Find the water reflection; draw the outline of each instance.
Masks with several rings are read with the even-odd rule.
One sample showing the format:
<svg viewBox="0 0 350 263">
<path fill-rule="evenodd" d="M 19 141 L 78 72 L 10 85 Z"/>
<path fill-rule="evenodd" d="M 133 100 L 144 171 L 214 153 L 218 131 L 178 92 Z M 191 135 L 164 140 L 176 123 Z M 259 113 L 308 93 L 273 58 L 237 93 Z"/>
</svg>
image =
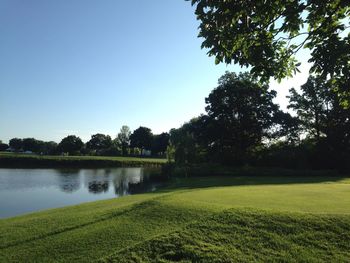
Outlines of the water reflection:
<svg viewBox="0 0 350 263">
<path fill-rule="evenodd" d="M 102 169 L 80 170 L 52 170 L 57 180 L 57 186 L 62 192 L 71 193 L 80 190 L 82 183 L 89 193 L 98 194 L 108 192 L 112 186 L 116 196 L 121 196 L 155 190 L 156 186 L 156 183 L 153 177 L 155 174 L 159 174 L 159 170 L 154 169 L 132 168 L 120 168 L 116 169 Z"/>
<path fill-rule="evenodd" d="M 116 168 L 114 169 L 83 169 L 79 170 L 65 169 L 0 169 L 0 218 L 38 210 L 57 207 L 91 201 L 116 197 L 132 194 L 154 191 L 160 184 L 160 170 L 156 168 Z"/>
<path fill-rule="evenodd" d="M 80 189 L 81 185 L 80 178 L 79 170 L 72 170 L 74 169 L 67 170 L 60 169 L 55 171 L 57 172 L 56 176 L 58 179 L 58 187 L 59 187 L 61 191 L 68 193 L 72 193 Z"/>
</svg>

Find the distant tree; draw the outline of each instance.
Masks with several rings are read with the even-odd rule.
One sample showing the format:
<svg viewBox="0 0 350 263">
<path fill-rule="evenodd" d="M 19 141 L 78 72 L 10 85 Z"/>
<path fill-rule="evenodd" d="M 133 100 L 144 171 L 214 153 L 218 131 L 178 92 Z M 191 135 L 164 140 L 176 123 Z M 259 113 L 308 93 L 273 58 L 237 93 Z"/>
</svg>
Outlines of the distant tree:
<svg viewBox="0 0 350 263">
<path fill-rule="evenodd" d="M 109 135 L 99 134 L 94 134 L 96 135 L 92 135 L 90 140 L 86 143 L 86 147 L 91 150 L 93 150 L 97 152 L 109 149 L 112 145 L 112 140 L 110 136 Z"/>
<path fill-rule="evenodd" d="M 122 151 L 122 155 L 127 155 L 127 151 L 130 145 L 130 138 L 131 132 L 129 127 L 125 125 L 120 129 L 120 131 L 117 136 L 117 142 L 121 147 Z"/>
<path fill-rule="evenodd" d="M 169 144 L 169 140 L 170 136 L 168 133 L 162 133 L 158 135 L 154 135 L 151 150 L 152 150 L 152 154 L 157 155 L 157 154 L 164 155 L 166 152 L 167 148 Z"/>
<path fill-rule="evenodd" d="M 180 164 L 185 165 L 192 163 L 196 163 L 205 161 L 207 157 L 207 145 L 204 143 L 207 138 L 202 134 L 206 134 L 207 128 L 205 122 L 206 116 L 199 116 L 201 117 L 191 119 L 191 120 L 183 125 L 179 129 L 170 129 L 170 143 L 171 147 L 168 150 L 171 158 L 173 154 L 176 163 Z"/>
<path fill-rule="evenodd" d="M 121 146 L 118 141 L 117 138 L 113 140 L 112 139 L 112 144 L 110 148 L 105 152 L 106 155 L 111 156 L 118 156 L 122 155 L 122 151 Z"/>
<path fill-rule="evenodd" d="M 37 153 L 41 151 L 44 142 L 42 141 L 37 140 L 33 138 L 25 138 L 22 140 L 23 146 L 23 150 L 25 151 L 29 151 Z"/>
<path fill-rule="evenodd" d="M 74 135 L 70 135 L 62 139 L 58 146 L 59 151 L 66 153 L 73 154 L 79 154 L 82 149 L 84 145 L 84 144 L 80 138 Z"/>
<path fill-rule="evenodd" d="M 41 148 L 41 152 L 45 153 L 43 154 L 54 155 L 58 153 L 58 144 L 56 142 L 50 141 L 48 142 L 44 142 Z"/>
<path fill-rule="evenodd" d="M 270 131 L 275 122 L 276 114 L 279 110 L 279 106 L 272 102 L 276 95 L 276 91 L 269 91 L 269 87 L 254 80 L 250 74 L 246 73 L 237 75 L 233 73 L 226 72 L 219 80 L 219 86 L 213 90 L 206 99 L 207 104 L 206 109 L 208 116 L 209 144 L 212 149 L 220 160 L 231 163 L 238 162 L 242 162 L 247 159 L 257 145 L 262 143 L 263 138 L 268 137 Z"/>
<path fill-rule="evenodd" d="M 23 142 L 22 139 L 16 138 L 14 138 L 10 140 L 9 143 L 10 147 L 14 149 L 16 151 L 17 151 L 21 150 L 23 146 Z"/>
<path fill-rule="evenodd" d="M 9 145 L 1 142 L 0 140 L 0 151 L 4 151 L 8 149 L 9 147 Z"/>
<path fill-rule="evenodd" d="M 151 150 L 152 143 L 153 137 L 153 133 L 152 135 L 151 129 L 144 127 L 141 126 L 133 132 L 130 136 L 130 143 L 131 147 L 136 147 L 141 149 L 142 150 Z"/>
</svg>

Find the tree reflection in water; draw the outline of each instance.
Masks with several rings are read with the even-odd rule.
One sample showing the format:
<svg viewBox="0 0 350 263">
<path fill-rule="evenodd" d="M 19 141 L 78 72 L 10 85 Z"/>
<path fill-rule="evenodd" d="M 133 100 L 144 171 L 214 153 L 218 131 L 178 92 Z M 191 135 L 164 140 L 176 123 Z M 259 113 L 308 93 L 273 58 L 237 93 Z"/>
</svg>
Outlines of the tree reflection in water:
<svg viewBox="0 0 350 263">
<path fill-rule="evenodd" d="M 113 169 L 93 169 L 71 170 L 73 169 L 65 170 L 56 170 L 56 178 L 58 178 L 58 184 L 61 191 L 68 193 L 72 193 L 80 189 L 82 182 L 89 193 L 96 194 L 107 193 L 114 190 L 114 194 L 117 196 L 122 196 L 130 194 L 140 193 L 155 190 L 154 174 L 159 175 L 159 170 L 140 168 L 115 168 Z M 110 187 L 111 184 L 113 186 L 113 190 Z"/>
<path fill-rule="evenodd" d="M 68 193 L 72 193 L 80 189 L 81 183 L 79 169 L 57 169 L 56 172 L 56 177 L 58 180 L 58 186 L 61 191 Z"/>
</svg>

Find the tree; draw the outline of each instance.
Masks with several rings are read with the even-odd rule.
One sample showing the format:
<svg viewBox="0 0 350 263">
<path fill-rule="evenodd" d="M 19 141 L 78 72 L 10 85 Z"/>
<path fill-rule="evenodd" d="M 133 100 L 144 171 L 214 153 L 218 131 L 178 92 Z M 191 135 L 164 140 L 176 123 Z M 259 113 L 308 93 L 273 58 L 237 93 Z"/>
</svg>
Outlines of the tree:
<svg viewBox="0 0 350 263">
<path fill-rule="evenodd" d="M 302 123 L 297 116 L 296 118 L 289 113 L 287 113 L 282 111 L 278 111 L 275 115 L 275 123 L 272 127 L 269 137 L 270 140 L 281 143 L 282 142 L 289 144 L 294 145 L 298 144 L 300 141 L 300 135 L 302 131 L 302 126 L 301 128 Z"/>
<path fill-rule="evenodd" d="M 167 148 L 169 144 L 169 137 L 170 137 L 168 133 L 162 133 L 158 135 L 154 135 L 152 143 L 151 151 L 152 149 L 152 154 L 156 155 L 157 154 L 164 155 L 166 152 Z"/>
<path fill-rule="evenodd" d="M 94 151 L 99 152 L 105 150 L 106 150 L 112 146 L 112 140 L 110 136 L 108 135 L 101 134 L 97 133 L 99 134 L 92 135 L 90 140 L 86 143 L 87 148 Z"/>
<path fill-rule="evenodd" d="M 117 142 L 121 147 L 122 151 L 122 155 L 127 155 L 127 150 L 130 145 L 130 138 L 131 132 L 129 127 L 125 125 L 120 129 L 120 131 L 117 136 Z"/>
<path fill-rule="evenodd" d="M 1 142 L 0 140 L 0 151 L 4 151 L 8 149 L 9 147 L 9 145 Z"/>
<path fill-rule="evenodd" d="M 29 151 L 37 153 L 40 152 L 41 149 L 44 142 L 42 141 L 37 140 L 33 138 L 25 138 L 22 140 L 23 146 L 23 150 L 25 151 Z"/>
<path fill-rule="evenodd" d="M 14 138 L 10 140 L 9 143 L 10 147 L 14 149 L 16 151 L 17 151 L 21 150 L 23 146 L 23 142 L 22 139 L 16 138 Z"/>
<path fill-rule="evenodd" d="M 84 145 L 84 144 L 80 138 L 74 135 L 70 135 L 66 137 L 62 139 L 63 140 L 59 143 L 58 148 L 61 152 L 72 154 L 79 154 Z"/>
<path fill-rule="evenodd" d="M 300 119 L 306 133 L 311 137 L 316 139 L 317 144 L 324 143 L 327 145 L 328 150 L 333 150 L 335 153 L 346 152 L 350 150 L 350 108 L 343 108 L 341 97 L 337 91 L 337 86 L 332 84 L 332 82 L 326 81 L 321 76 L 310 76 L 306 83 L 301 86 L 301 93 L 298 93 L 295 89 L 291 89 L 289 98 L 290 102 L 289 107 L 296 111 L 298 116 Z"/>
<path fill-rule="evenodd" d="M 209 49 L 208 54 L 216 57 L 216 63 L 224 62 L 229 63 L 233 62 L 246 67 L 251 67 L 251 72 L 255 77 L 259 77 L 264 81 L 268 81 L 272 77 L 279 80 L 292 75 L 297 71 L 300 64 L 296 59 L 296 54 L 303 48 L 309 49 L 311 53 L 310 63 L 312 63 L 311 73 L 321 74 L 323 78 L 336 80 L 339 91 L 343 95 L 343 106 L 349 106 L 350 64 L 350 33 L 348 35 L 350 7 L 349 1 L 337 0 L 325 0 L 321 1 L 309 0 L 297 0 L 293 1 L 277 0 L 270 1 L 260 0 L 191 0 L 192 4 L 196 6 L 195 13 L 200 22 L 199 31 L 199 37 L 205 38 L 201 47 Z"/>
<path fill-rule="evenodd" d="M 153 133 L 152 135 L 151 129 L 144 127 L 141 126 L 133 132 L 130 136 L 130 143 L 131 147 L 136 147 L 141 149 L 142 150 L 151 150 L 152 143 L 153 137 Z"/>
<path fill-rule="evenodd" d="M 183 165 L 183 164 L 187 165 L 188 164 L 202 162 L 206 160 L 207 154 L 207 148 L 200 135 L 200 131 L 205 133 L 206 128 L 203 120 L 207 117 L 202 115 L 202 116 L 192 119 L 177 129 L 170 129 L 170 142 L 171 148 L 169 148 L 169 151 L 173 151 L 174 158 L 176 163 Z"/>
<path fill-rule="evenodd" d="M 52 155 L 57 154 L 57 150 L 58 144 L 56 142 L 50 141 L 48 142 L 44 142 L 42 146 L 41 151 L 45 154 L 47 154 Z"/>
<path fill-rule="evenodd" d="M 332 96 L 337 95 L 331 91 L 329 86 L 322 79 L 311 76 L 304 85 L 301 86 L 301 94 L 297 92 L 294 88 L 290 89 L 289 104 L 288 108 L 295 110 L 303 126 L 304 130 L 310 135 L 316 138 L 317 141 L 319 141 L 321 137 L 325 135 L 325 131 L 327 122 L 327 118 L 330 112 L 332 106 L 331 104 Z"/>
<path fill-rule="evenodd" d="M 209 95 L 206 99 L 206 110 L 208 115 L 207 126 L 207 135 L 209 138 L 209 144 L 213 152 L 215 152 L 218 159 L 231 163 L 241 163 L 245 161 L 253 151 L 256 146 L 262 143 L 263 138 L 267 137 L 276 120 L 276 115 L 279 110 L 278 105 L 274 104 L 272 100 L 276 95 L 276 91 L 268 91 L 268 86 L 255 81 L 250 74 L 246 73 L 237 75 L 233 73 L 226 72 L 219 80 L 219 85 Z"/>
</svg>

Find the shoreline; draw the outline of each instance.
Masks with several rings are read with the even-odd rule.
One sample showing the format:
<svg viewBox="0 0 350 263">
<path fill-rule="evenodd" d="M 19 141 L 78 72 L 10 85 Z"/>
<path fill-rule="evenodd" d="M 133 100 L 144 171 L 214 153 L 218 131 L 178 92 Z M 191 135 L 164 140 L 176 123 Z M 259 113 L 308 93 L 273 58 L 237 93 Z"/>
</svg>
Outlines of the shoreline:
<svg viewBox="0 0 350 263">
<path fill-rule="evenodd" d="M 0 168 L 95 168 L 128 167 L 160 167 L 166 163 L 166 159 L 153 158 L 139 157 L 120 157 L 98 156 L 49 156 L 33 155 L 11 154 L 0 154 Z"/>
</svg>

